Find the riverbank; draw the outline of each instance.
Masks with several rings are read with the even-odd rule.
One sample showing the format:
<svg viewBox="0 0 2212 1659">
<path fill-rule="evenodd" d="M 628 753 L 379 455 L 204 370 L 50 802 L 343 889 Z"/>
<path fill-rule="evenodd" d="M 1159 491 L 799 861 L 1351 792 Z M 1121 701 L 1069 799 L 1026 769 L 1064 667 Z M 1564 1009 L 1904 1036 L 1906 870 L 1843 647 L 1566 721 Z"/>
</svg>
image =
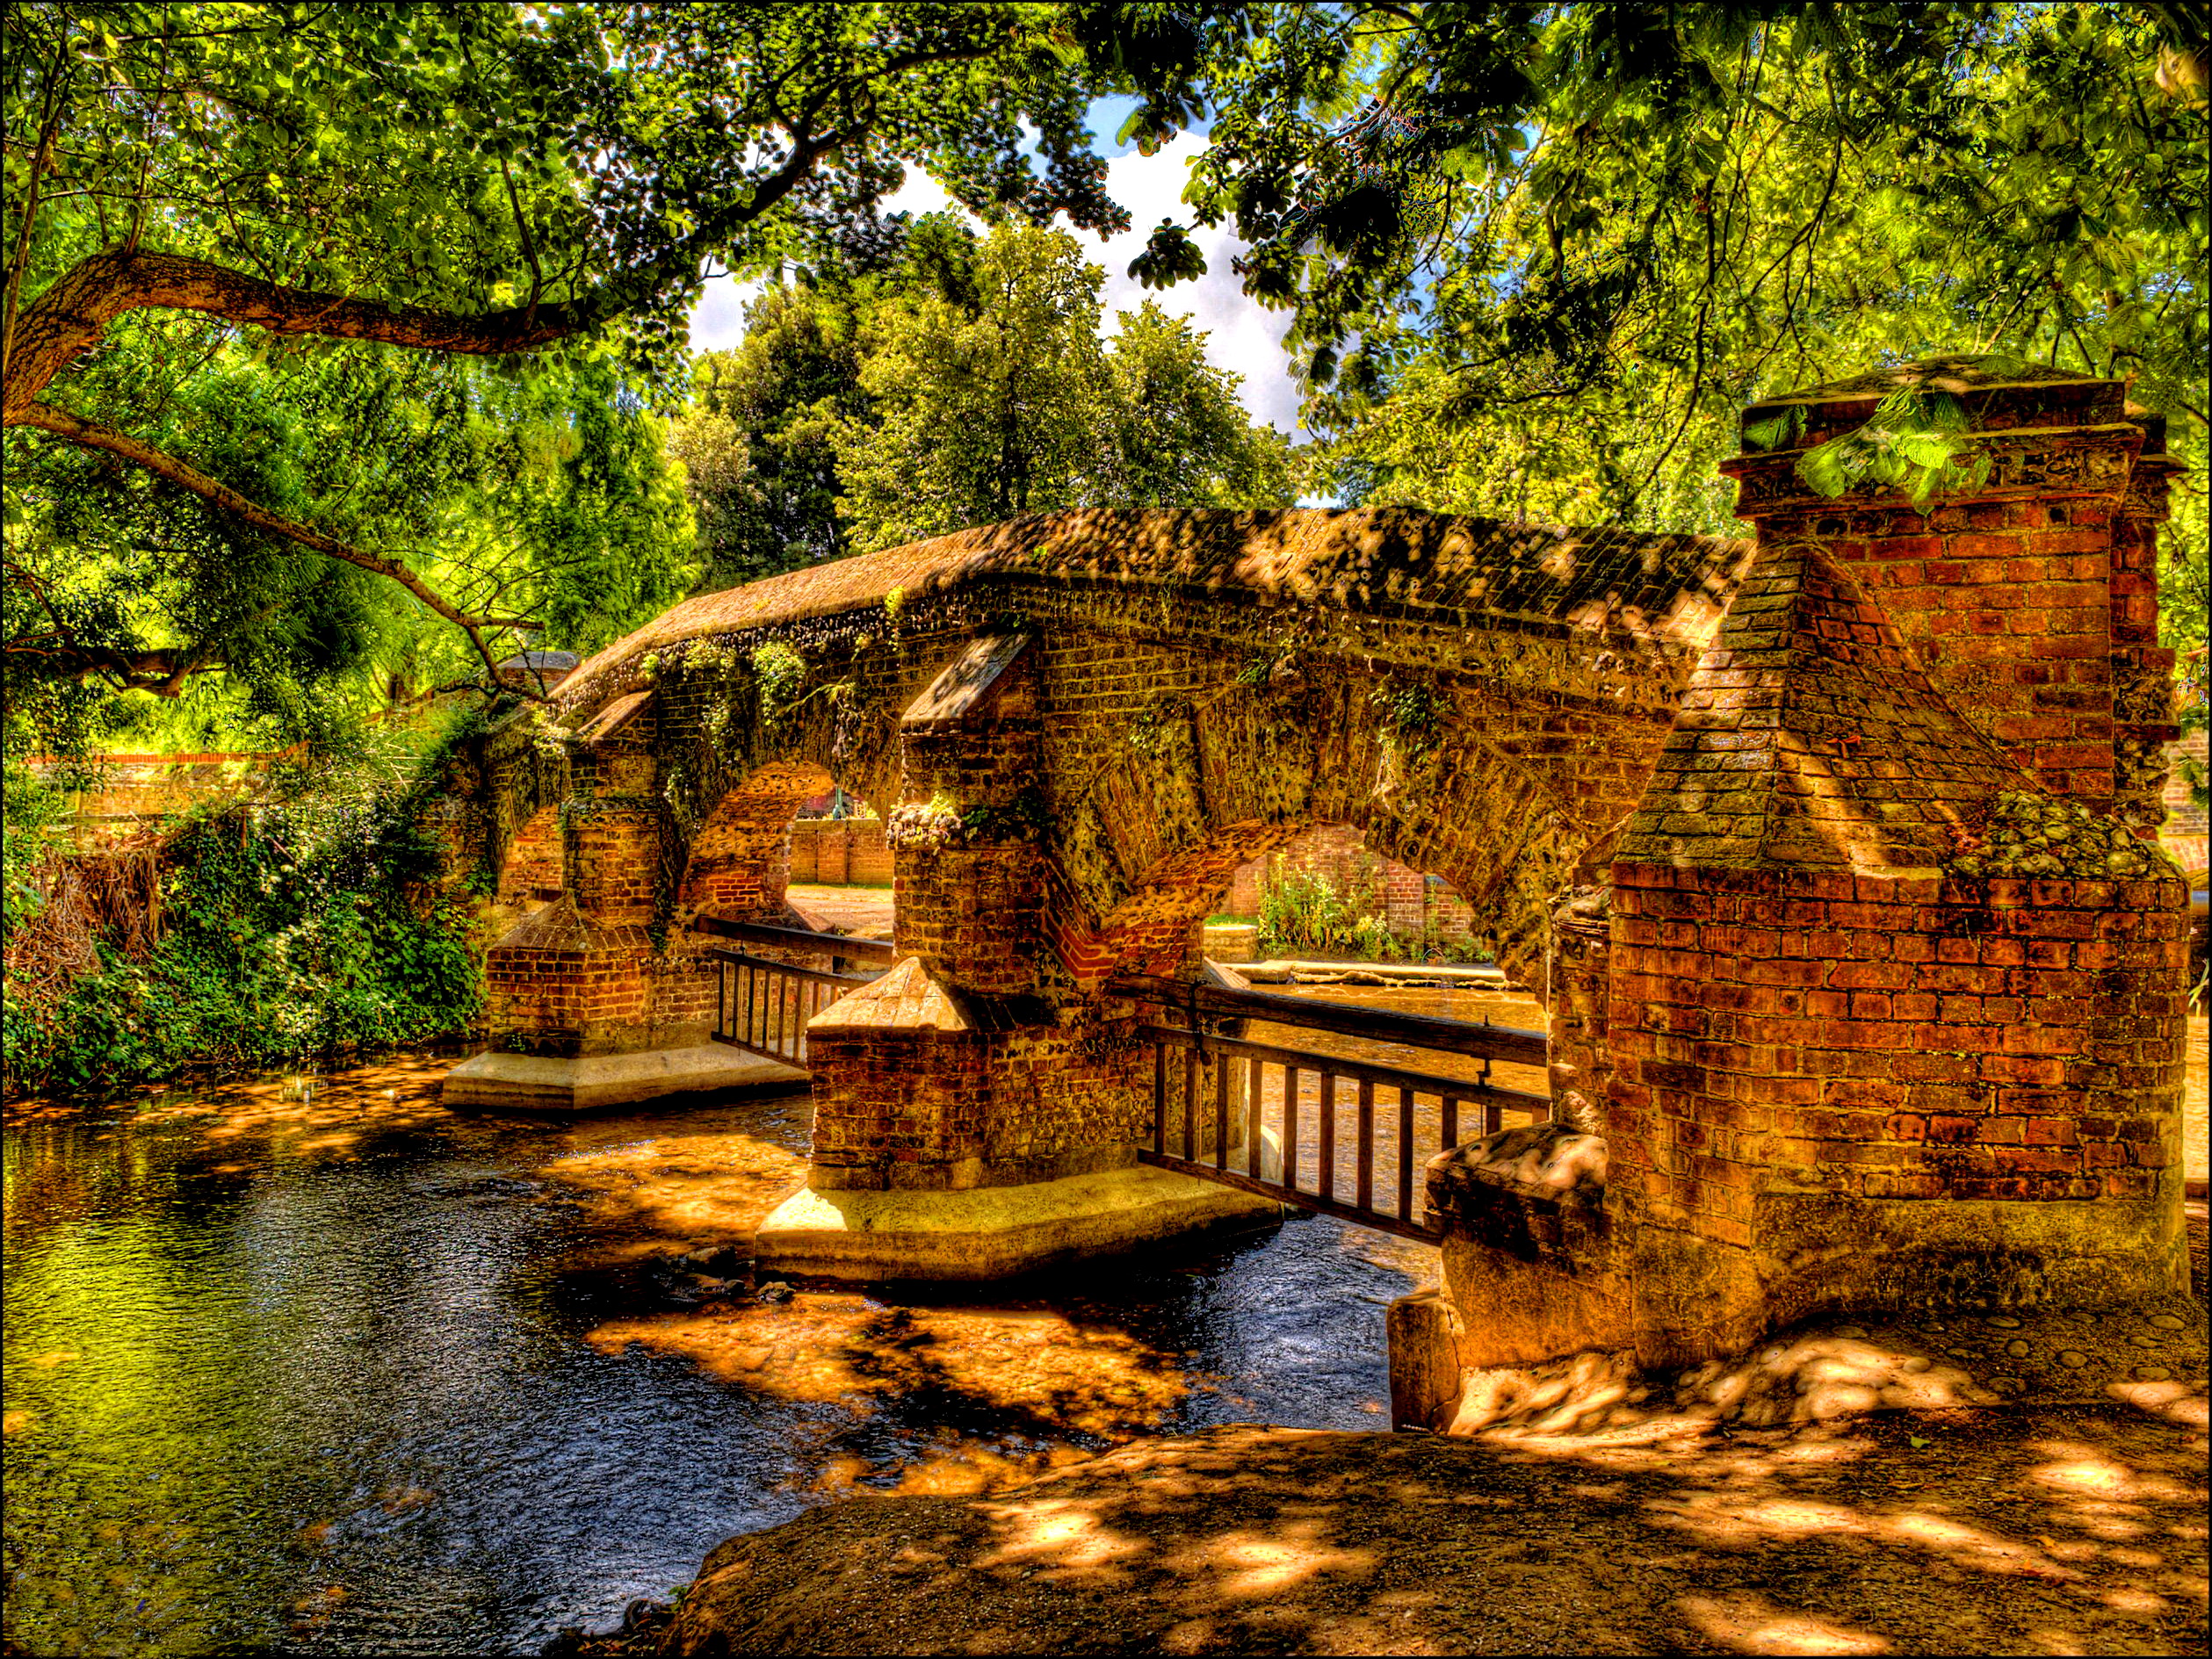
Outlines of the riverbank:
<svg viewBox="0 0 2212 1659">
<path fill-rule="evenodd" d="M 1131 1446 L 987 1500 L 886 1498 L 842 1503 L 714 1551 L 659 1648 L 673 1655 L 777 1652 L 1960 1653 L 2203 1653 L 2205 1423 L 2201 1396 L 2162 1405 L 1902 1413 L 1771 1432 L 1674 1422 L 1625 1434 L 1501 1436 L 1478 1441 L 1234 1426 L 1182 1439 Z"/>
<path fill-rule="evenodd" d="M 626 1632 L 555 1643 L 549 1655 L 711 1655 L 749 1652 L 1298 1652 L 2203 1653 L 2206 1205 L 2187 1211 L 2196 1303 L 2086 1316 L 2056 1313 L 1809 1326 L 1731 1365 L 1702 1367 L 1647 1390 L 1584 1362 L 1500 1380 L 1497 1422 L 1470 1438 L 1313 1432 L 1242 1424 L 1131 1446 L 996 1493 L 964 1497 L 915 1492 L 850 1498 L 714 1549 L 677 1604 L 633 1606 Z M 1856 1410 L 1853 1381 L 1873 1383 L 1911 1409 Z"/>
</svg>

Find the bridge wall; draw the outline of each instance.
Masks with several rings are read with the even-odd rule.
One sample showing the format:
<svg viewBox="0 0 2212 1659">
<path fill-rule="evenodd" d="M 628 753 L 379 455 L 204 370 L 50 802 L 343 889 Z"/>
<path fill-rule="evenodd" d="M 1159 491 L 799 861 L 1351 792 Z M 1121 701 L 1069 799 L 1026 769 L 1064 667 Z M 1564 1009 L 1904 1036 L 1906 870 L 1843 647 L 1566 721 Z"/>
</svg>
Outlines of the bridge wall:
<svg viewBox="0 0 2212 1659">
<path fill-rule="evenodd" d="M 1550 1166 L 1570 1173 L 1539 1191 L 1479 1143 L 1439 1162 L 1429 1190 L 1451 1228 L 1444 1255 L 1465 1366 L 1520 1365 L 1583 1348 L 1630 1348 L 1649 1363 L 1736 1352 L 1772 1328 L 1826 1310 L 2115 1305 L 2187 1293 L 2180 1220 L 2186 891 L 2156 842 L 2162 782 L 2142 761 L 2172 734 L 2146 561 L 2172 463 L 2141 454 L 2156 419 L 2123 416 L 2117 383 L 1985 385 L 1969 376 L 1967 402 L 1992 462 L 1981 485 L 1926 512 L 1893 494 L 1809 499 L 1794 472 L 1802 449 L 1865 420 L 1883 388 L 1811 395 L 1797 447 L 1734 464 L 1761 549 L 1691 684 L 1601 892 L 1556 917 L 1576 1002 L 1601 985 L 1604 1003 L 1554 1041 L 1554 1058 L 1602 1100 L 1601 1137 L 1559 1138 Z"/>
</svg>

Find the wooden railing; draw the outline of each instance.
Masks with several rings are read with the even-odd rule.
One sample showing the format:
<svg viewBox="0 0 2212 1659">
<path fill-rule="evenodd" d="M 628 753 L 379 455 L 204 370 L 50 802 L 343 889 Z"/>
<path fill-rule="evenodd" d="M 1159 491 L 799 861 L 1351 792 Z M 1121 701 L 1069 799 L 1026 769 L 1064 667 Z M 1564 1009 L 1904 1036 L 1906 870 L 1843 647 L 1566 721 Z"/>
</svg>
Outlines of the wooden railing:
<svg viewBox="0 0 2212 1659">
<path fill-rule="evenodd" d="M 692 922 L 692 931 L 716 937 L 824 954 L 832 958 L 829 970 L 813 969 L 718 945 L 705 946 L 703 954 L 716 963 L 718 977 L 717 1018 L 712 1039 L 804 1070 L 807 1064 L 806 1022 L 854 989 L 878 976 L 842 971 L 849 962 L 886 966 L 897 956 L 892 943 L 767 924 L 738 922 L 702 916 Z"/>
<path fill-rule="evenodd" d="M 1470 1136 L 1495 1133 L 1509 1112 L 1529 1122 L 1550 1118 L 1549 1096 L 1499 1086 L 1488 1078 L 1493 1059 L 1543 1066 L 1548 1059 L 1548 1040 L 1540 1033 L 1480 1022 L 1448 1021 L 1146 976 L 1116 981 L 1109 991 L 1134 997 L 1158 1012 L 1139 1031 L 1153 1047 L 1152 1146 L 1139 1151 L 1140 1160 L 1414 1239 L 1437 1239 L 1417 1186 L 1422 1164 Z M 1254 1019 L 1474 1057 L 1482 1063 L 1476 1078 L 1457 1078 L 1251 1041 L 1234 1028 Z"/>
</svg>

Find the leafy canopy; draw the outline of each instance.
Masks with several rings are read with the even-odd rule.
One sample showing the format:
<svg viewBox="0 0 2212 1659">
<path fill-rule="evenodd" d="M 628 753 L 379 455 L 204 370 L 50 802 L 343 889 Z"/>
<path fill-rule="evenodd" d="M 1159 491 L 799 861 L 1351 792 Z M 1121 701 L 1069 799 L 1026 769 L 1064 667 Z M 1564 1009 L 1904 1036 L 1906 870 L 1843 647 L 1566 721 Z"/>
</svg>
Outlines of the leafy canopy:
<svg viewBox="0 0 2212 1659">
<path fill-rule="evenodd" d="M 1293 496 L 1290 454 L 1282 436 L 1251 422 L 1235 394 L 1239 379 L 1206 361 L 1204 335 L 1151 302 L 1121 318 L 1110 339 L 1101 342 L 1102 273 L 1065 233 L 1001 223 L 981 237 L 947 215 L 922 219 L 899 259 L 878 271 L 820 270 L 798 286 L 769 289 L 749 310 L 748 334 L 737 350 L 701 357 L 696 406 L 678 425 L 675 446 L 689 468 L 694 505 L 711 547 L 715 585 L 1026 513 L 1073 507 L 1282 506 Z"/>
<path fill-rule="evenodd" d="M 644 602 L 657 575 L 594 608 L 544 571 L 625 578 L 625 559 L 575 543 L 593 485 L 579 482 L 533 578 L 482 570 L 463 515 L 321 517 L 330 495 L 251 465 L 281 407 L 298 441 L 333 442 L 305 413 L 334 394 L 315 373 L 405 379 L 389 353 L 510 363 L 533 352 L 567 378 L 517 403 L 565 403 L 580 447 L 649 521 L 673 502 L 610 423 L 679 391 L 684 313 L 705 273 L 813 261 L 882 236 L 878 203 L 918 163 L 976 213 L 1119 229 L 1088 139 L 1083 53 L 1058 6 L 935 4 L 300 5 L 31 0 L 4 15 L 5 292 L 0 350 L 9 468 L 55 487 L 68 447 L 159 480 L 134 514 L 188 523 L 179 494 L 213 513 L 184 583 L 148 566 L 151 610 L 116 600 L 80 652 L 23 656 L 23 671 L 82 681 L 111 672 L 98 653 L 170 649 L 211 670 L 254 648 L 335 667 L 354 624 L 332 620 L 322 644 L 244 638 L 245 618 L 276 618 L 312 589 L 316 605 L 367 605 L 356 577 L 297 571 L 266 549 L 270 537 L 365 574 L 461 631 L 483 671 L 516 636 Z M 33 543 L 54 548 L 53 505 L 22 496 L 10 530 L 11 607 L 41 603 Z M 201 617 L 162 601 L 226 586 L 222 649 L 206 653 Z M 249 390 L 271 340 L 298 342 L 280 386 Z M 144 555 L 147 538 L 118 527 L 100 532 L 115 559 Z M 285 444 L 278 452 L 311 475 L 340 465 Z M 465 375 L 479 401 L 464 424 L 480 432 L 496 396 Z M 134 682 L 166 687 L 169 663 L 147 662 Z M 112 571 L 91 585 L 112 596 L 127 580 Z"/>
<path fill-rule="evenodd" d="M 1334 442 L 1346 494 L 1491 512 L 1528 509 L 1669 528 L 1724 529 L 1729 501 L 1711 466 L 1737 444 L 1736 415 L 1756 397 L 1938 351 L 2001 353 L 2136 379 L 2140 400 L 2172 415 L 2175 447 L 2202 469 L 2208 226 L 2202 5 L 1912 4 L 1890 0 L 1770 8 L 1645 1 L 1486 7 L 1357 1 L 1332 7 L 1257 4 L 1195 20 L 1178 54 L 1125 72 L 1144 97 L 1127 130 L 1153 146 L 1210 112 L 1209 142 L 1185 194 L 1199 223 L 1231 222 L 1252 247 L 1239 263 L 1248 293 L 1291 312 L 1290 346 L 1310 391 L 1307 422 Z M 1941 411 L 1889 411 L 1890 452 L 1832 456 L 1940 488 Z M 1162 283 L 1189 274 L 1196 249 L 1173 223 L 1160 228 L 1133 270 Z M 2183 508 L 2179 548 L 2197 543 L 2202 495 Z"/>
</svg>

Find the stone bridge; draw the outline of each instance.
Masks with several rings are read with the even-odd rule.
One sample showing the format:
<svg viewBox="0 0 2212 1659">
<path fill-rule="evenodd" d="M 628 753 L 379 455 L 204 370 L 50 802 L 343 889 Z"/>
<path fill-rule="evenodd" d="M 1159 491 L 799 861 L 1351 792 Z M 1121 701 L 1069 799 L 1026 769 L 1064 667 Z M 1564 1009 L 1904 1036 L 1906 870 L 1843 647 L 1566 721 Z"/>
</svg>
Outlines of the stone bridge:
<svg viewBox="0 0 2212 1659">
<path fill-rule="evenodd" d="M 543 901 L 490 954 L 491 1052 L 456 1071 L 453 1098 L 575 1105 L 726 1081 L 726 1052 L 706 1045 L 715 981 L 687 928 L 697 917 L 781 921 L 791 819 L 833 779 L 887 818 L 895 862 L 897 967 L 811 1024 L 816 1114 L 809 1184 L 763 1237 L 818 1271 L 985 1273 L 1249 1215 L 1250 1197 L 1134 1165 L 1150 1104 L 1116 975 L 1193 971 L 1198 928 L 1240 864 L 1316 824 L 1356 825 L 1377 852 L 1450 881 L 1508 965 L 1552 993 L 1553 1152 L 1587 1135 L 1568 1192 L 1474 1144 L 1431 1172 L 1430 1201 L 1454 1221 L 1442 1318 L 1471 1364 L 1599 1345 L 1664 1354 L 1724 1350 L 1779 1319 L 1865 1295 L 2088 1297 L 2172 1284 L 2179 1266 L 2182 885 L 2156 848 L 2172 659 L 2158 647 L 2151 545 L 2169 473 L 2159 420 L 2127 408 L 2120 385 L 2042 371 L 1999 380 L 1963 359 L 1885 372 L 1758 407 L 1794 436 L 1731 464 L 1757 536 L 1741 542 L 1510 524 L 1404 511 L 1064 513 L 964 532 L 692 600 L 608 649 L 455 762 L 456 823 L 499 870 L 502 898 Z M 1962 397 L 1989 465 L 1980 486 L 1924 511 L 1893 492 L 1812 497 L 1793 471 L 1802 450 L 1863 422 L 1900 373 L 1939 379 Z"/>
</svg>

